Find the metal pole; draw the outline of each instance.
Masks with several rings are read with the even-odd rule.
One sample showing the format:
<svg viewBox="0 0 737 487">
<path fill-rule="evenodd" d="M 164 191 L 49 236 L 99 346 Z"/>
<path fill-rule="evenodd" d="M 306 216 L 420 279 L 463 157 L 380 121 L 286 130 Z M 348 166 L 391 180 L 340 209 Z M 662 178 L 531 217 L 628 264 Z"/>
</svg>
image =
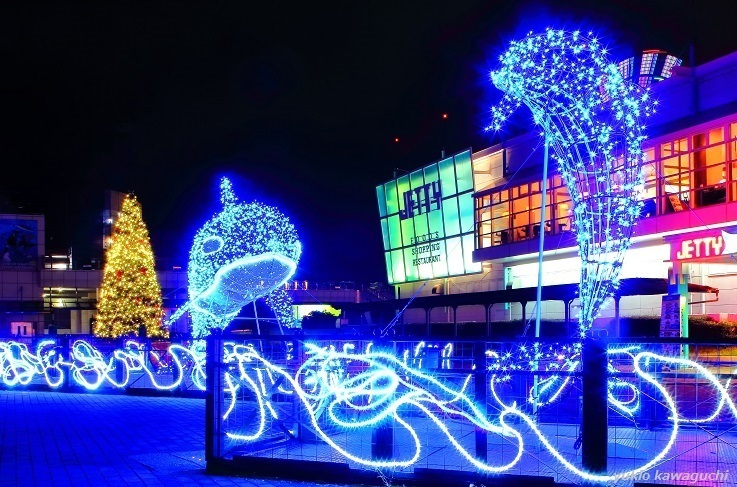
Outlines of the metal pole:
<svg viewBox="0 0 737 487">
<path fill-rule="evenodd" d="M 607 375 L 607 361 L 606 344 L 597 339 L 587 338 L 583 344 L 582 359 L 582 397 L 583 401 L 582 410 L 582 466 L 591 473 L 606 473 L 608 456 L 608 432 Z"/>
<path fill-rule="evenodd" d="M 221 330 L 217 329 L 206 339 L 206 381 L 205 414 L 206 419 L 205 428 L 205 459 L 207 463 L 206 469 L 210 470 L 218 461 L 222 460 L 222 438 L 223 434 L 221 421 L 222 415 L 222 377 L 223 371 L 222 366 L 222 341 Z"/>
<path fill-rule="evenodd" d="M 540 338 L 541 322 L 542 282 L 543 276 L 543 254 L 546 216 L 547 194 L 547 186 L 549 151 L 549 144 L 547 134 L 548 130 L 546 125 L 544 147 L 543 170 L 543 176 L 541 186 L 541 217 L 539 227 L 538 277 L 536 295 L 536 310 L 535 333 L 535 338 Z M 538 408 L 539 378 L 537 371 L 538 365 L 536 360 L 534 365 L 533 388 L 533 412 L 537 413 Z"/>
<path fill-rule="evenodd" d="M 539 237 L 538 273 L 536 308 L 535 338 L 540 338 L 541 316 L 541 299 L 542 295 L 543 263 L 543 255 L 546 215 L 547 195 L 548 160 L 549 158 L 549 146 L 546 127 L 546 132 L 544 145 L 543 176 L 541 187 L 542 194 L 541 203 L 541 215 Z"/>
<path fill-rule="evenodd" d="M 479 408 L 479 411 L 483 416 L 487 420 L 488 390 L 487 369 L 486 362 L 485 348 L 483 342 L 474 344 L 474 361 L 475 365 L 474 380 L 474 398 Z M 487 430 L 476 426 L 475 433 L 475 446 L 476 458 L 483 462 L 487 462 L 488 440 Z"/>
</svg>

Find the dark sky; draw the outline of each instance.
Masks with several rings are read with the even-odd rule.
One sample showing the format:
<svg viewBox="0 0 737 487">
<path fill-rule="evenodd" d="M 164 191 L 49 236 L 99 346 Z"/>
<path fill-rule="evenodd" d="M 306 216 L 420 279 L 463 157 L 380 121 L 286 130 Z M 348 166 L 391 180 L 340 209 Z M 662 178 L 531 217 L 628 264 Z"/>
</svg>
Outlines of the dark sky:
<svg viewBox="0 0 737 487">
<path fill-rule="evenodd" d="M 374 187 L 392 177 L 393 168 L 414 169 L 439 159 L 441 151 L 478 150 L 496 143 L 480 130 L 488 121 L 488 108 L 499 96 L 487 81 L 487 74 L 509 41 L 546 26 L 597 31 L 619 59 L 643 49 L 660 47 L 688 61 L 691 39 L 697 64 L 737 50 L 737 38 L 727 1 L 467 1 L 243 2 L 24 2 L 0 7 L 0 161 L 0 211 L 8 212 L 16 201 L 46 214 L 51 248 L 71 245 L 79 263 L 99 252 L 104 189 L 135 192 L 142 204 L 156 256 L 164 262 L 184 264 L 194 231 L 217 209 L 219 176 L 230 175 L 242 200 L 256 199 L 279 206 L 297 225 L 305 252 L 296 277 L 313 280 L 386 281 Z"/>
</svg>

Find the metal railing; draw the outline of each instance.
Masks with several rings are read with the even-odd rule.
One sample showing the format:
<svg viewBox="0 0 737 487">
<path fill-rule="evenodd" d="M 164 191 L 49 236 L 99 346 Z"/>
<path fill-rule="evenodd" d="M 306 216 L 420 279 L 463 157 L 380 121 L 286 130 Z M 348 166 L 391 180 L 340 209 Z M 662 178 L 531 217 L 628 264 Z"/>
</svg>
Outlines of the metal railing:
<svg viewBox="0 0 737 487">
<path fill-rule="evenodd" d="M 89 391 L 191 395 L 203 395 L 205 386 L 204 368 L 205 356 L 204 343 L 191 340 L 173 343 L 169 341 L 141 340 L 136 338 L 111 340 L 82 335 L 51 335 L 42 337 L 5 339 L 0 341 L 0 387 L 44 389 L 64 391 Z"/>
<path fill-rule="evenodd" d="M 490 476 L 516 476 L 530 483 L 595 483 L 630 486 L 642 482 L 690 485 L 733 485 L 737 455 L 737 410 L 729 392 L 737 360 L 737 342 L 710 344 L 677 340 L 629 341 L 534 341 L 412 340 L 380 341 L 336 339 L 328 337 L 237 337 L 222 335 L 208 338 L 208 372 L 206 451 L 209 470 L 244 471 L 329 480 L 345 478 L 367 481 L 379 476 L 400 482 L 449 479 L 481 483 Z"/>
</svg>

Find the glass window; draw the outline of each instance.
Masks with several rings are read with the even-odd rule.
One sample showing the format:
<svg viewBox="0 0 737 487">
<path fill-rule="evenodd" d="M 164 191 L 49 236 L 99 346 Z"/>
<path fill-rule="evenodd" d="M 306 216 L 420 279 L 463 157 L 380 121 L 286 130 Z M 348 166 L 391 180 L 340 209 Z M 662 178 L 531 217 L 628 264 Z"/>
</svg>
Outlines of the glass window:
<svg viewBox="0 0 737 487">
<path fill-rule="evenodd" d="M 428 231 L 431 235 L 431 238 L 441 238 L 445 237 L 443 226 L 443 217 L 441 211 L 434 211 L 427 214 L 428 222 Z"/>
<path fill-rule="evenodd" d="M 667 78 L 671 76 L 673 68 L 681 65 L 682 59 L 677 58 L 671 55 L 667 55 L 666 60 L 663 67 L 662 74 L 662 78 Z"/>
<path fill-rule="evenodd" d="M 473 262 L 474 239 L 472 234 L 467 234 L 462 237 L 463 253 L 463 257 L 465 265 L 465 272 L 481 272 L 481 263 L 479 262 L 477 263 Z"/>
<path fill-rule="evenodd" d="M 687 138 L 683 137 L 685 138 L 678 139 L 674 141 L 673 146 L 674 152 L 680 154 L 687 153 L 689 149 L 687 143 Z"/>
<path fill-rule="evenodd" d="M 477 229 L 476 233 L 478 237 L 478 248 L 484 248 L 489 247 L 493 245 L 497 245 L 501 243 L 500 241 L 494 242 L 493 238 L 501 239 L 501 236 L 493 236 L 492 225 L 487 221 L 485 222 L 481 222 L 477 224 Z"/>
<path fill-rule="evenodd" d="M 429 279 L 433 278 L 433 264 L 432 260 L 436 258 L 440 258 L 439 252 L 435 250 L 431 250 L 420 255 L 414 255 L 415 259 L 420 258 L 426 258 L 431 260 L 424 263 L 416 265 L 417 272 L 420 279 Z M 436 248 L 437 245 L 434 241 L 431 245 L 431 248 Z"/>
<path fill-rule="evenodd" d="M 405 277 L 404 262 L 403 254 L 401 249 L 399 250 L 394 250 L 391 252 L 392 274 L 394 278 L 394 282 L 402 282 L 406 281 Z"/>
<path fill-rule="evenodd" d="M 618 63 L 618 68 L 623 78 L 630 79 L 633 68 L 634 58 L 629 58 L 629 59 L 622 61 Z"/>
<path fill-rule="evenodd" d="M 453 164 L 453 158 L 441 160 L 438 164 L 441 182 L 441 190 L 443 194 L 454 194 L 457 192 L 456 187 L 456 179 Z"/>
<path fill-rule="evenodd" d="M 460 233 L 459 218 L 457 197 L 454 197 L 443 200 L 442 205 L 443 216 L 444 220 L 445 234 L 447 236 L 456 235 Z"/>
<path fill-rule="evenodd" d="M 416 280 L 420 278 L 418 266 L 416 259 L 417 259 L 417 255 L 414 255 L 413 252 L 417 247 L 412 247 L 410 248 L 405 248 L 404 251 L 405 273 L 405 278 L 408 280 Z"/>
<path fill-rule="evenodd" d="M 408 246 L 413 244 L 413 239 L 415 236 L 414 229 L 413 218 L 408 218 L 400 220 L 402 236 L 402 246 Z"/>
<path fill-rule="evenodd" d="M 500 244 L 512 243 L 511 233 L 509 232 L 510 224 L 509 203 L 505 201 L 494 206 L 493 211 L 492 228 L 492 232 L 494 232 L 494 239 Z"/>
<path fill-rule="evenodd" d="M 427 236 L 429 232 L 428 220 L 428 216 L 433 213 L 440 213 L 436 211 L 429 214 L 422 214 L 418 215 L 413 218 L 414 222 L 414 235 L 418 237 Z M 427 238 L 433 238 L 431 235 Z"/>
<path fill-rule="evenodd" d="M 488 206 L 480 208 L 476 211 L 476 224 L 477 226 L 476 233 L 480 240 L 479 247 L 487 247 L 491 245 L 491 236 L 492 232 L 491 221 L 491 210 Z M 482 239 L 486 243 L 481 243 Z"/>
<path fill-rule="evenodd" d="M 435 242 L 433 242 L 439 246 L 438 252 L 440 257 L 437 262 L 432 263 L 432 269 L 435 277 L 443 277 L 448 275 L 446 244 L 445 240 L 440 240 Z"/>
<path fill-rule="evenodd" d="M 391 252 L 385 252 L 385 258 L 387 274 L 389 284 L 393 284 L 395 282 L 393 274 L 393 270 L 391 256 Z"/>
<path fill-rule="evenodd" d="M 470 193 L 458 197 L 460 206 L 460 229 L 461 233 L 472 232 L 474 227 L 473 199 Z"/>
<path fill-rule="evenodd" d="M 411 189 L 414 190 L 423 186 L 424 182 L 423 171 L 419 170 L 411 173 L 410 175 Z"/>
<path fill-rule="evenodd" d="M 399 217 L 396 213 L 395 215 L 388 217 L 388 228 L 389 232 L 390 248 L 394 249 L 398 248 L 402 246 L 402 240 L 400 228 L 400 221 Z"/>
<path fill-rule="evenodd" d="M 398 213 L 399 209 L 399 206 L 397 194 L 397 188 L 396 181 L 392 180 L 394 181 L 387 182 L 384 186 L 386 197 L 386 214 L 388 215 Z"/>
<path fill-rule="evenodd" d="M 405 211 L 409 210 L 405 206 L 405 195 L 410 189 L 409 175 L 404 175 L 397 180 L 397 191 L 399 202 L 397 206 Z"/>
<path fill-rule="evenodd" d="M 439 181 L 438 167 L 436 163 L 424 168 L 424 179 L 426 182 Z"/>
<path fill-rule="evenodd" d="M 728 200 L 737 202 L 737 140 L 737 121 L 643 148 L 642 179 L 636 189 L 637 197 L 643 204 L 641 216 L 646 217 L 720 203 Z M 477 199 L 475 244 L 480 248 L 505 244 L 537 236 L 541 228 L 541 207 L 540 180 L 492 192 L 488 192 Z M 571 232 L 573 225 L 573 206 L 570 195 L 559 174 L 550 177 L 546 210 L 545 231 L 550 233 Z M 610 180 L 603 183 L 592 180 L 582 182 L 581 190 L 583 198 L 610 185 L 615 190 L 625 183 L 624 174 L 612 174 Z M 620 157 L 612 167 L 613 171 L 621 170 L 624 159 Z M 727 144 L 727 132 L 729 136 L 729 148 Z"/>
<path fill-rule="evenodd" d="M 724 141 L 724 127 L 718 127 L 710 130 L 709 133 L 709 139 L 708 143 L 711 145 L 719 143 Z"/>
<path fill-rule="evenodd" d="M 533 209 L 539 209 L 541 206 L 542 199 L 542 195 L 540 192 L 536 192 L 530 196 L 530 208 Z"/>
<path fill-rule="evenodd" d="M 383 240 L 384 250 L 389 250 L 390 248 L 388 222 L 386 218 L 382 219 L 381 220 L 381 227 Z"/>
<path fill-rule="evenodd" d="M 384 218 L 387 214 L 386 198 L 383 184 L 376 187 L 378 206 L 379 204 L 379 216 Z"/>
<path fill-rule="evenodd" d="M 695 207 L 707 206 L 726 202 L 726 179 L 725 172 L 726 148 L 723 143 L 723 130 L 720 126 L 707 132 L 694 135 L 692 139 L 694 149 L 693 156 L 693 182 L 695 203 Z M 707 146 L 707 142 L 711 144 L 716 144 Z"/>
<path fill-rule="evenodd" d="M 473 177 L 470 151 L 467 151 L 455 156 L 455 167 L 458 187 L 457 189 L 459 193 L 473 189 Z"/>
<path fill-rule="evenodd" d="M 455 238 L 450 238 L 446 241 L 447 247 L 447 254 L 448 270 L 450 275 L 455 275 L 464 273 L 463 250 L 460 237 L 453 237 Z"/>
<path fill-rule="evenodd" d="M 644 53 L 642 57 L 641 64 L 640 75 L 650 75 L 653 73 L 658 55 L 657 53 Z"/>
</svg>

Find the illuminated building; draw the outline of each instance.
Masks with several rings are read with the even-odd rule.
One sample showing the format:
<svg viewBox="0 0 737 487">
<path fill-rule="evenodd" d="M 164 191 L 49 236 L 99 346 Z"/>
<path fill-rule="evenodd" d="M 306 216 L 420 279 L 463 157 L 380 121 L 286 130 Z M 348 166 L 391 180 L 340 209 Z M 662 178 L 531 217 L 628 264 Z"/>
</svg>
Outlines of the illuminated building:
<svg viewBox="0 0 737 487">
<path fill-rule="evenodd" d="M 66 256 L 47 253 L 45 216 L 37 214 L 2 214 L 0 218 L 0 235 L 6 244 L 5 259 L 0 265 L 0 336 L 23 336 L 28 337 L 55 333 L 87 334 L 91 333 L 97 305 L 98 294 L 102 279 L 102 271 L 85 265 L 79 266 Z M 187 272 L 158 269 L 157 276 L 165 294 L 164 307 L 168 314 L 186 298 Z M 186 331 L 187 322 L 183 320 L 172 331 L 181 332 Z M 12 245 L 6 245 L 9 238 Z"/>
<path fill-rule="evenodd" d="M 577 283 L 582 269 L 572 228 L 573 204 L 568 190 L 552 159 L 547 185 L 545 223 L 541 225 L 543 139 L 538 132 L 518 136 L 482 150 L 466 150 L 380 185 L 377 189 L 389 284 L 395 284 L 399 298 L 415 298 L 423 304 L 408 306 L 403 315 L 404 323 L 484 321 L 483 306 L 451 300 L 449 296 L 537 287 L 539 234 L 544 227 L 543 287 Z M 737 82 L 737 52 L 694 68 L 681 67 L 679 60 L 659 51 L 647 51 L 639 62 L 629 60 L 619 64 L 620 73 L 630 63 L 628 75 L 639 84 L 639 74 L 650 77 L 641 84 L 650 85 L 651 95 L 658 103 L 658 111 L 646 121 L 648 137 L 642 145 L 646 161 L 641 167 L 643 182 L 637 189 L 642 208 L 620 275 L 623 280 L 641 278 L 664 281 L 662 293 L 627 295 L 608 302 L 595 326 L 617 335 L 614 316 L 660 316 L 669 273 L 682 274 L 698 293 L 680 294 L 691 303 L 689 314 L 729 318 L 737 315 L 737 299 L 715 291 L 734 288 L 737 263 L 732 256 L 737 230 L 737 95 L 732 88 Z M 488 309 L 491 322 L 534 317 L 534 298 L 523 311 L 521 301 L 495 304 Z M 562 299 L 543 301 L 541 308 L 543 319 L 563 319 L 569 306 L 571 319 L 578 314 L 578 300 L 572 294 L 569 301 Z"/>
</svg>

